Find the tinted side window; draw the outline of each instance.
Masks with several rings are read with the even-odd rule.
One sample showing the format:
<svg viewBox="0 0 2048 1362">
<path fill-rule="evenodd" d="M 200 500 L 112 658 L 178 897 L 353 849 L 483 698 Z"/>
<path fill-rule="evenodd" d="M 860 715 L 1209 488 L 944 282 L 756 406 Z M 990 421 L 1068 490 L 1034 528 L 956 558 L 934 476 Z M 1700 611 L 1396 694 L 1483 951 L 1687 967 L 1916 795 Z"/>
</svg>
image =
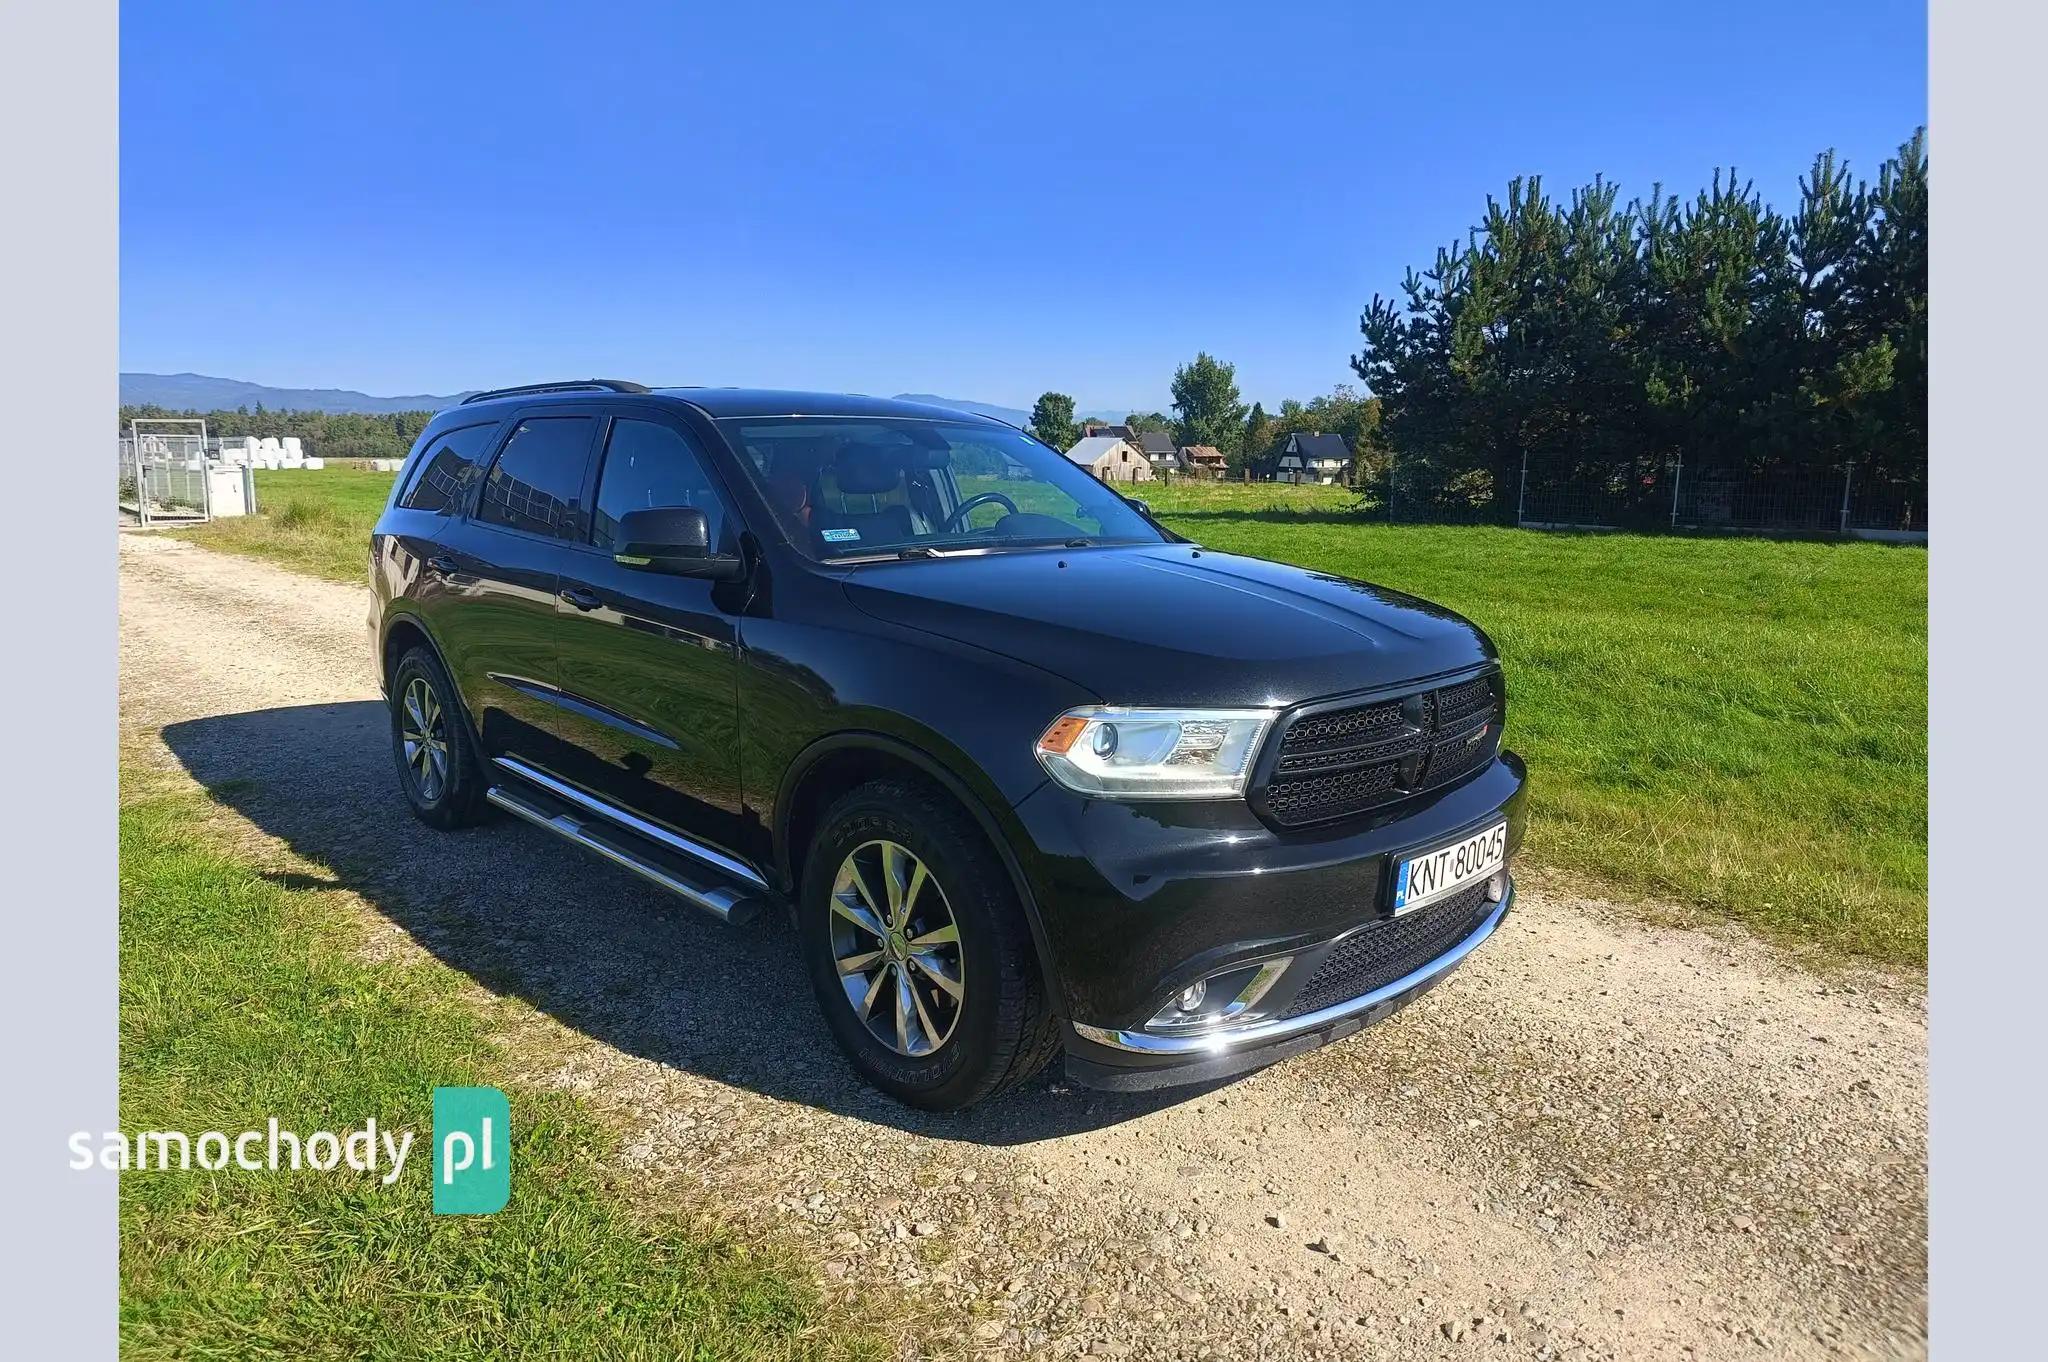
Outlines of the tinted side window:
<svg viewBox="0 0 2048 1362">
<path fill-rule="evenodd" d="M 485 480 L 477 519 L 548 536 L 565 537 L 574 532 L 572 508 L 581 490 L 595 419 L 586 416 L 523 419 L 516 427 Z"/>
<path fill-rule="evenodd" d="M 480 463 L 495 425 L 485 424 L 451 431 L 439 437 L 423 455 L 412 483 L 401 501 L 402 507 L 446 514 L 462 505 L 478 474 Z"/>
<path fill-rule="evenodd" d="M 593 537 L 598 548 L 613 548 L 619 543 L 618 519 L 633 510 L 695 506 L 706 514 L 711 545 L 720 544 L 723 513 L 710 476 L 692 441 L 668 426 L 640 420 L 620 419 L 613 421 L 600 477 Z"/>
</svg>

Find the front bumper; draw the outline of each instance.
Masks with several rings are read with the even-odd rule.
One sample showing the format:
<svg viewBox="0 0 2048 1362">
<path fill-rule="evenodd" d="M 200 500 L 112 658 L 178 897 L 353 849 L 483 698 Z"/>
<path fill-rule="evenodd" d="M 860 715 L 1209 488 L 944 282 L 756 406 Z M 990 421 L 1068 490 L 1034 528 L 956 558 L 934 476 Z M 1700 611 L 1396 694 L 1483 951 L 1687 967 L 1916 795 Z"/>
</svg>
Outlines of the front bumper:
<svg viewBox="0 0 2048 1362">
<path fill-rule="evenodd" d="M 1460 785 L 1368 819 L 1299 830 L 1272 829 L 1240 804 L 1222 801 L 1167 806 L 1087 800 L 1047 785 L 1017 806 L 1026 831 L 1020 858 L 1034 898 L 1051 985 L 1065 1023 L 1069 1069 L 1078 1081 L 1104 1087 L 1145 1087 L 1228 1076 L 1333 1040 L 1381 1018 L 1430 987 L 1499 927 L 1513 890 L 1424 930 L 1421 913 L 1392 918 L 1390 872 L 1399 859 L 1506 819 L 1509 864 L 1522 839 L 1527 775 L 1518 757 L 1506 752 Z M 1290 962 L 1262 1004 L 1208 1031 L 1172 1033 L 1149 1025 L 1168 999 L 1196 982 L 1282 958 Z M 1305 989 L 1316 969 L 1346 942 L 1375 953 L 1361 927 L 1403 935 L 1401 957 L 1360 972 L 1355 992 Z"/>
<path fill-rule="evenodd" d="M 1512 907 L 1514 891 L 1511 879 L 1505 894 L 1472 932 L 1448 951 L 1395 980 L 1359 996 L 1293 1017 L 1278 1017 L 1189 1035 L 1165 1035 L 1144 1031 L 1106 1030 L 1082 1024 L 1070 1024 L 1066 1069 L 1070 1078 L 1087 1086 L 1109 1090 L 1132 1091 L 1220 1080 L 1260 1068 L 1343 1038 L 1388 1017 L 1442 981 L 1498 928 Z"/>
</svg>

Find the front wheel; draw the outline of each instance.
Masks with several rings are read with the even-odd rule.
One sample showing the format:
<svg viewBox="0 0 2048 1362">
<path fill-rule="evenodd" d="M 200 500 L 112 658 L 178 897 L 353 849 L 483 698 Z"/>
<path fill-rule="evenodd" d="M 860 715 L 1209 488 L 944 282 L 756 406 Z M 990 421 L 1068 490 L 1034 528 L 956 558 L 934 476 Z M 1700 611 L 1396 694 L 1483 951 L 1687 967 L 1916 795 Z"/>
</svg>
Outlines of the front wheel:
<svg viewBox="0 0 2048 1362">
<path fill-rule="evenodd" d="M 883 780 L 853 790 L 831 807 L 806 858 L 800 901 L 801 943 L 820 1006 L 836 1041 L 868 1082 L 911 1106 L 951 1111 L 970 1105 L 1034 1075 L 1052 1056 L 1058 1042 L 1023 913 L 1007 873 L 977 826 L 957 804 L 935 789 L 907 781 Z"/>
</svg>

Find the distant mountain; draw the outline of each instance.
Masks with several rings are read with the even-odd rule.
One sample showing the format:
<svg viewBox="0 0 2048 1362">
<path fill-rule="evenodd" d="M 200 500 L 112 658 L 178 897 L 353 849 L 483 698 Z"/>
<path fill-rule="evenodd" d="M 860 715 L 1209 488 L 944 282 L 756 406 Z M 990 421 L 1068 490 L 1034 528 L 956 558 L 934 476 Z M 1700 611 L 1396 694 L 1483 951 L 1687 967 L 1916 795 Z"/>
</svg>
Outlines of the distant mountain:
<svg viewBox="0 0 2048 1362">
<path fill-rule="evenodd" d="M 900 393 L 895 395 L 894 400 L 917 402 L 969 411 L 994 417 L 999 420 L 1021 427 L 1029 425 L 1030 415 L 1028 411 L 1004 407 L 997 405 L 924 393 Z"/>
<path fill-rule="evenodd" d="M 920 393 L 900 393 L 895 395 L 895 400 L 913 401 L 961 409 L 991 416 L 1019 427 L 1028 427 L 1030 423 L 1030 411 L 973 401 Z M 1129 414 L 1127 410 L 1115 412 L 1076 412 L 1076 420 L 1104 423 L 1120 423 Z"/>
<path fill-rule="evenodd" d="M 238 380 L 189 373 L 169 374 L 122 372 L 119 376 L 120 403 L 129 406 L 151 405 L 178 410 L 212 411 L 262 405 L 264 409 L 374 414 L 420 410 L 438 410 L 455 404 L 469 393 L 379 397 L 352 390 L 280 388 Z M 981 402 L 922 393 L 897 394 L 897 399 L 922 402 L 985 414 L 1020 427 L 1029 427 L 1030 411 Z M 1124 412 L 1081 412 L 1076 419 L 1113 422 L 1124 420 Z"/>
<path fill-rule="evenodd" d="M 118 376 L 121 405 L 153 405 L 179 410 L 227 410 L 260 404 L 266 409 L 373 414 L 421 410 L 436 410 L 456 404 L 464 394 L 378 397 L 351 390 L 279 388 L 237 380 L 187 373 L 169 375 L 124 371 Z"/>
</svg>

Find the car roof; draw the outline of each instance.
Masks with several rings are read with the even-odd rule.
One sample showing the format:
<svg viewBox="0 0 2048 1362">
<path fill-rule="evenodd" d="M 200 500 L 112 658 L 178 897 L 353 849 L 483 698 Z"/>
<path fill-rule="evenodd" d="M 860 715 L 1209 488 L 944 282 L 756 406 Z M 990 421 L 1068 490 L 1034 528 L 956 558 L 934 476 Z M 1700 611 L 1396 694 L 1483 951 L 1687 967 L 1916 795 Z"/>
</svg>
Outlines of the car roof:
<svg viewBox="0 0 2048 1362">
<path fill-rule="evenodd" d="M 775 389 L 690 387 L 676 386 L 650 389 L 605 391 L 593 383 L 540 391 L 530 390 L 480 394 L 437 413 L 428 428 L 432 433 L 478 421 L 501 421 L 509 409 L 592 402 L 669 405 L 686 403 L 714 419 L 785 416 L 822 417 L 885 417 L 1004 424 L 996 419 L 979 413 L 932 404 L 861 395 Z"/>
<path fill-rule="evenodd" d="M 933 404 L 862 395 L 790 390 L 725 387 L 672 387 L 655 389 L 656 393 L 686 401 L 714 418 L 782 416 L 889 416 L 988 422 L 994 419 L 977 413 Z"/>
</svg>

